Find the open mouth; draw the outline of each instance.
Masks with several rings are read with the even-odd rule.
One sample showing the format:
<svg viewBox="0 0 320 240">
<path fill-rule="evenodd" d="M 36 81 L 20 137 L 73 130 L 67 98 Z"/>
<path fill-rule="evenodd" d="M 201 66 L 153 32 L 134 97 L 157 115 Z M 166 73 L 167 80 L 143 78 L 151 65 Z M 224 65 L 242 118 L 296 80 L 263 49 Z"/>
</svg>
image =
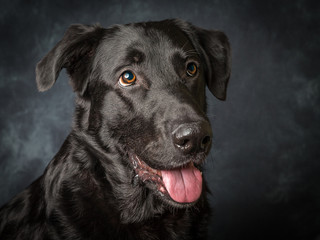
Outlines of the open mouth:
<svg viewBox="0 0 320 240">
<path fill-rule="evenodd" d="M 196 201 L 200 198 L 202 190 L 202 174 L 199 169 L 195 167 L 191 160 L 189 163 L 177 168 L 166 170 L 160 170 L 154 169 L 149 166 L 143 161 L 135 154 L 131 153 L 129 157 L 132 163 L 136 174 L 143 182 L 150 181 L 156 184 L 158 191 L 163 194 L 170 197 L 173 200 L 178 203 L 191 203 Z"/>
</svg>

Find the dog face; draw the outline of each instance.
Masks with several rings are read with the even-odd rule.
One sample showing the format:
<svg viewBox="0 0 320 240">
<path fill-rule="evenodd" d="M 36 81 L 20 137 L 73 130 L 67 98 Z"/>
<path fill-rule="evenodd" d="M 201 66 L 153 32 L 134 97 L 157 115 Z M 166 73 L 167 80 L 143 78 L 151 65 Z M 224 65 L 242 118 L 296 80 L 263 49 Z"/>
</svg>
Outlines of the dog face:
<svg viewBox="0 0 320 240">
<path fill-rule="evenodd" d="M 56 46 L 37 66 L 37 82 L 40 92 L 49 89 L 54 83 L 61 69 L 66 68 L 71 78 L 71 84 L 78 95 L 74 127 L 74 131 L 83 133 L 100 151 L 113 156 L 111 161 L 104 161 L 114 168 L 108 174 L 114 174 L 113 178 L 107 177 L 114 187 L 117 183 L 111 179 L 118 177 L 127 182 L 133 190 L 149 189 L 156 198 L 174 207 L 185 207 L 195 204 L 201 196 L 203 185 L 201 166 L 211 147 L 212 131 L 206 112 L 205 86 L 208 86 L 209 90 L 219 99 L 225 100 L 227 83 L 230 75 L 230 50 L 226 36 L 221 32 L 204 30 L 179 20 L 167 20 L 160 22 L 150 22 L 116 26 L 106 29 L 96 26 L 73 25 L 69 28 L 64 37 Z"/>
</svg>

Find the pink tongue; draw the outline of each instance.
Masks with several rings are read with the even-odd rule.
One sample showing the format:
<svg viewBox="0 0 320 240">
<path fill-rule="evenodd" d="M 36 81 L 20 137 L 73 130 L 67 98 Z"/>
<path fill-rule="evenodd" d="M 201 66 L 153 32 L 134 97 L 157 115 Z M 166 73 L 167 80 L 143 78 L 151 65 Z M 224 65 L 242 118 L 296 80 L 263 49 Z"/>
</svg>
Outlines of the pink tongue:
<svg viewBox="0 0 320 240">
<path fill-rule="evenodd" d="M 200 171 L 192 165 L 191 165 L 186 168 L 170 170 L 163 170 L 161 171 L 164 184 L 170 196 L 174 201 L 182 203 L 188 203 L 196 201 L 200 197 L 202 190 L 202 176 Z"/>
</svg>

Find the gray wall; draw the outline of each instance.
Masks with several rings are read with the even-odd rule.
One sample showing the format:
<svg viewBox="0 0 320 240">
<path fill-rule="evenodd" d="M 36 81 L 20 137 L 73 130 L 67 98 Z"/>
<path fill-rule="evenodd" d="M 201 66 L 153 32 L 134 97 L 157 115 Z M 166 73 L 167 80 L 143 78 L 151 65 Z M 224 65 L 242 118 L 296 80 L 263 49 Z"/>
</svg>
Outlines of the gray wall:
<svg viewBox="0 0 320 240">
<path fill-rule="evenodd" d="M 213 126 L 214 140 L 212 152 L 208 159 L 206 174 L 212 194 L 210 199 L 214 212 L 210 227 L 210 235 L 219 240 L 228 239 L 320 239 L 320 102 L 320 76 L 319 72 L 320 40 L 320 1 L 221 1 L 217 0 L 207 1 L 124 1 L 29 1 L 1 1 L 0 18 L 0 204 L 4 203 L 27 186 L 42 173 L 47 164 L 58 150 L 70 130 L 74 96 L 64 72 L 55 85 L 49 92 L 37 93 L 34 70 L 36 64 L 54 45 L 62 36 L 66 28 L 73 23 L 100 23 L 106 27 L 112 24 L 171 18 L 181 18 L 206 28 L 221 29 L 229 36 L 233 51 L 233 67 L 227 102 L 221 102 L 208 95 L 208 111 Z"/>
</svg>

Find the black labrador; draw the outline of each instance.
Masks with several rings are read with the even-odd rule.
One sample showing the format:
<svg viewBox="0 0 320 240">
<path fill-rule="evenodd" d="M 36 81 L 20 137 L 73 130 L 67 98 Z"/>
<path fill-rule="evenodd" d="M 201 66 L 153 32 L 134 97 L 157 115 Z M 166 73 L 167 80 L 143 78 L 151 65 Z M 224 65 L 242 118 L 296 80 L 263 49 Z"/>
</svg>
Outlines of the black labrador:
<svg viewBox="0 0 320 240">
<path fill-rule="evenodd" d="M 209 213 L 209 208 L 206 194 L 208 190 L 201 171 L 203 163 L 210 149 L 212 140 L 212 130 L 206 114 L 205 86 L 219 99 L 224 100 L 230 72 L 230 49 L 227 37 L 222 32 L 202 29 L 184 21 L 171 19 L 158 22 L 148 22 L 114 26 L 106 29 L 99 26 L 73 25 L 67 30 L 63 38 L 38 64 L 36 70 L 36 80 L 39 91 L 45 91 L 53 86 L 62 68 L 66 68 L 76 95 L 76 106 L 72 131 L 57 154 L 50 163 L 42 176 L 3 207 L 0 212 L 0 239 L 44 239 L 48 240 L 63 239 L 205 239 Z"/>
</svg>

